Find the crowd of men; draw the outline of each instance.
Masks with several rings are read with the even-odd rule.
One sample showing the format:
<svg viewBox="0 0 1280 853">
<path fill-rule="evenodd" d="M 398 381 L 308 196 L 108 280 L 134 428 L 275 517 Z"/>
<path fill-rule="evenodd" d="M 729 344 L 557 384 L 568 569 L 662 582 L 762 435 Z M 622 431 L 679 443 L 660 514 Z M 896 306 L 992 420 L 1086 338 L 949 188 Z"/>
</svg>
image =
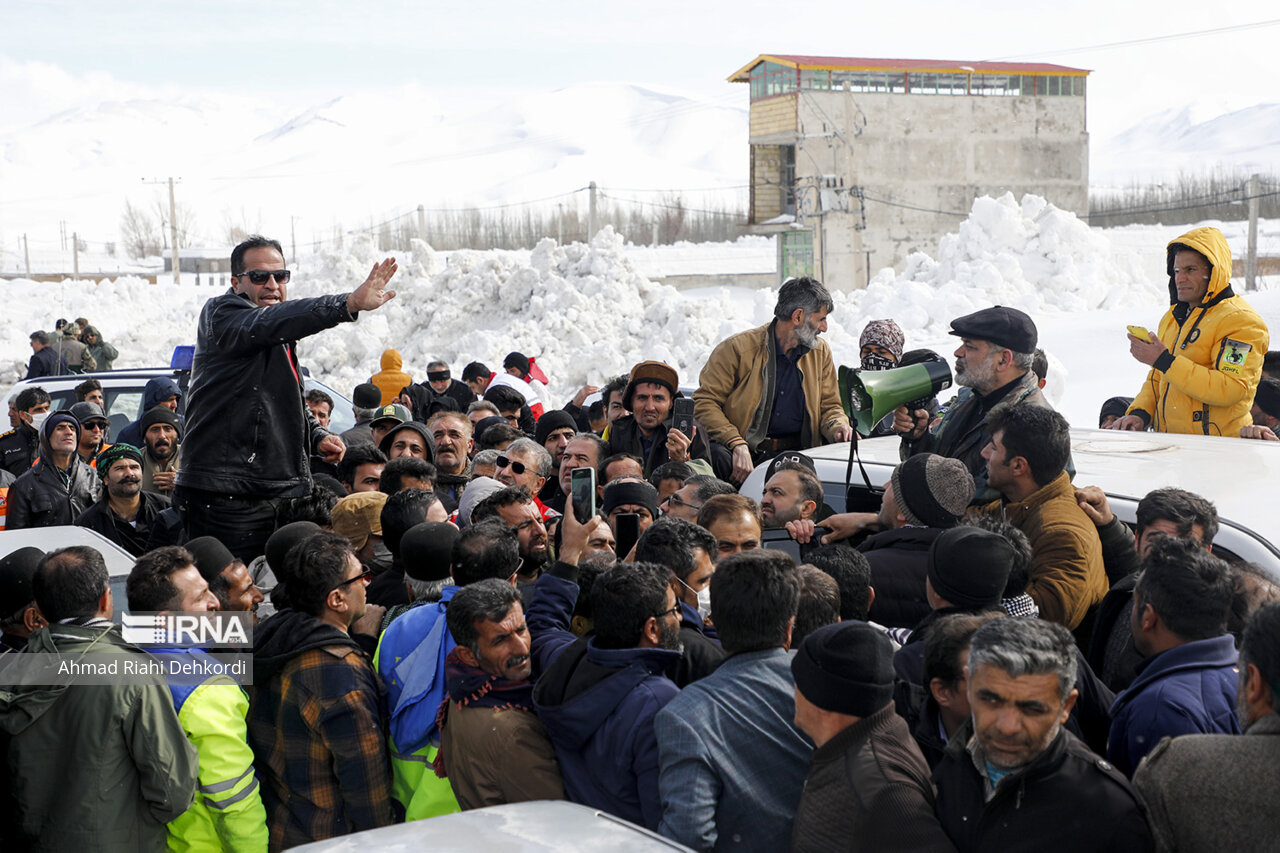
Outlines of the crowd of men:
<svg viewBox="0 0 1280 853">
<path fill-rule="evenodd" d="M 1041 393 L 1046 363 L 1028 315 L 999 306 L 954 319 L 956 398 L 908 400 L 874 429 L 900 438 L 901 457 L 874 508 L 836 513 L 806 449 L 854 437 L 823 331 L 834 302 L 821 283 L 806 277 L 783 284 L 771 322 L 723 340 L 710 355 L 687 402 L 675 367 L 649 360 L 555 408 L 536 360 L 512 351 L 499 371 L 432 361 L 418 384 L 395 349 L 352 395 L 354 428 L 330 433 L 335 399 L 304 387 L 297 342 L 385 305 L 397 264 L 384 260 L 350 293 L 291 300 L 281 245 L 252 236 L 231 254 L 232 289 L 202 308 L 189 387 L 153 379 L 138 419 L 113 441 L 100 382 L 85 379 L 70 410 L 50 412 L 50 395 L 33 385 L 16 396 L 0 453 L 10 529 L 81 524 L 136 557 L 119 602 L 101 552 L 51 541 L 0 558 L 0 654 L 142 659 L 112 620 L 120 612 L 243 611 L 254 620 L 251 685 L 216 675 L 195 686 L 152 681 L 0 687 L 0 846 L 5 850 L 270 850 L 491 805 L 563 798 L 623 818 L 696 850 L 1259 850 L 1272 848 L 1280 823 L 1271 805 L 1280 730 L 1280 586 L 1263 570 L 1212 550 L 1219 523 L 1213 503 L 1180 488 L 1155 489 L 1140 500 L 1133 529 L 1118 520 L 1100 488 L 1073 482 L 1069 425 Z M 1216 231 L 1200 228 L 1169 245 L 1171 309 L 1155 339 L 1132 338 L 1133 356 L 1151 366 L 1150 386 L 1129 403 L 1103 406 L 1116 427 L 1273 439 L 1266 328 L 1228 285 L 1230 256 Z M 910 350 L 893 320 L 874 320 L 861 335 L 862 370 L 885 370 L 941 358 Z M 739 491 L 751 471 L 768 462 L 759 495 Z"/>
</svg>

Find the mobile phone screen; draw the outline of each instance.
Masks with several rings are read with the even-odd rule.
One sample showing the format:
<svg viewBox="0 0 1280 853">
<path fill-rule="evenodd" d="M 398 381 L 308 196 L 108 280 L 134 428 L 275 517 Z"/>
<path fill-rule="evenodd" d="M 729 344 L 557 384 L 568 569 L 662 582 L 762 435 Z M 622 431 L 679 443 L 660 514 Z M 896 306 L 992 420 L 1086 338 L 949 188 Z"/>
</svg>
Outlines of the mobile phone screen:
<svg viewBox="0 0 1280 853">
<path fill-rule="evenodd" d="M 570 487 L 572 508 L 576 519 L 580 524 L 587 524 L 596 513 L 596 488 L 595 483 L 596 473 L 595 469 L 588 467 L 572 469 Z"/>
<path fill-rule="evenodd" d="M 622 560 L 630 553 L 640 535 L 639 522 L 639 515 L 634 513 L 625 513 L 615 516 L 615 534 L 617 559 Z"/>
</svg>

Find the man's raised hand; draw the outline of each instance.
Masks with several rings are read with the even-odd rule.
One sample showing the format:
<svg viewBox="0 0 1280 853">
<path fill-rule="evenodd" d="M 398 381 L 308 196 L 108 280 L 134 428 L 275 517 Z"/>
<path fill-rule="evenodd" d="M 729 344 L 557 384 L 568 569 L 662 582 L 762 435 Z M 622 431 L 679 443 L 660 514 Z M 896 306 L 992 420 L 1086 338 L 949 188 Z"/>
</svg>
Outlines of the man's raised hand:
<svg viewBox="0 0 1280 853">
<path fill-rule="evenodd" d="M 397 271 L 397 261 L 393 258 L 388 258 L 374 266 L 365 281 L 347 297 L 348 311 L 353 315 L 360 311 L 375 310 L 397 295 L 394 290 L 385 290 L 386 286 Z"/>
</svg>

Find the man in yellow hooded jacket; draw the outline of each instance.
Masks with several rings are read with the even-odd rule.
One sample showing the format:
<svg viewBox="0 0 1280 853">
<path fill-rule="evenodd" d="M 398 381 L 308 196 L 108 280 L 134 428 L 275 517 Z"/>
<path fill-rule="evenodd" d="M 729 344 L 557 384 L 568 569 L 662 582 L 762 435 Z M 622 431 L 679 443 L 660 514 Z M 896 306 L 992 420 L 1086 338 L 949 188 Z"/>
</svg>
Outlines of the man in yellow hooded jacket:
<svg viewBox="0 0 1280 853">
<path fill-rule="evenodd" d="M 1109 428 L 1238 437 L 1241 427 L 1251 423 L 1250 412 L 1270 337 L 1265 322 L 1246 301 L 1234 293 L 1230 285 L 1231 253 L 1224 235 L 1216 228 L 1204 227 L 1191 230 L 1168 244 L 1167 261 L 1171 307 L 1163 317 L 1151 342 L 1129 334 L 1131 355 L 1151 367 L 1146 382 L 1123 417 Z"/>
</svg>

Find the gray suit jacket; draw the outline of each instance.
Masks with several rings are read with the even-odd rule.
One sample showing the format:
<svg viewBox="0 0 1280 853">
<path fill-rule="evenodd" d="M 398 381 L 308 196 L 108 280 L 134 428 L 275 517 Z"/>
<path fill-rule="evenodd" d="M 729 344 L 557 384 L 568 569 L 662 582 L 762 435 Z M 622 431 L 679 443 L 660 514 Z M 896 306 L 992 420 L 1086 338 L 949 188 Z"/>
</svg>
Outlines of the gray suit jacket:
<svg viewBox="0 0 1280 853">
<path fill-rule="evenodd" d="M 1160 851 L 1272 851 L 1280 844 L 1280 812 L 1276 808 L 1276 793 L 1280 788 L 1280 716 L 1271 713 L 1257 721 L 1242 735 L 1193 735 L 1165 739 L 1142 761 L 1132 783 L 1148 812 L 1148 820 Z"/>
</svg>

